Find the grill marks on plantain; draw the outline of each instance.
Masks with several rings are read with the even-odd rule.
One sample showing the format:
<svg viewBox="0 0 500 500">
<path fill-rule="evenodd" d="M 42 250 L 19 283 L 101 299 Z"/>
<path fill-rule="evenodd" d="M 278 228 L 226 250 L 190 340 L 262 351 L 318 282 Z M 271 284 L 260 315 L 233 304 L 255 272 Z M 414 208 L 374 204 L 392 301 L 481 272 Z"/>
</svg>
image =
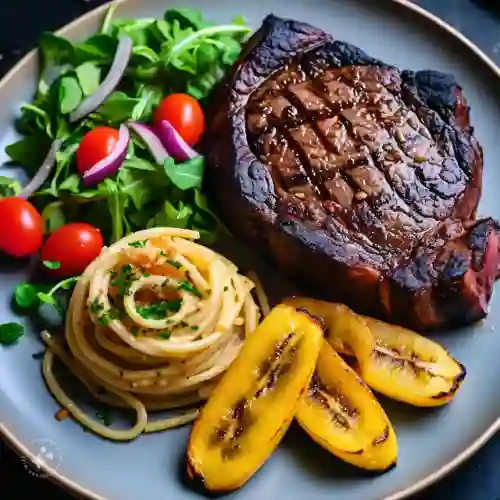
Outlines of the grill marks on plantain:
<svg viewBox="0 0 500 500">
<path fill-rule="evenodd" d="M 280 387 L 286 380 L 286 376 L 290 371 L 296 359 L 297 350 L 300 349 L 301 339 L 296 333 L 291 332 L 280 341 L 276 343 L 275 348 L 271 355 L 258 366 L 258 377 L 246 397 L 239 400 L 229 411 L 227 416 L 223 417 L 210 439 L 211 446 L 221 447 L 221 455 L 224 460 L 231 460 L 242 451 L 241 442 L 258 417 L 254 413 L 252 406 L 257 399 L 265 397 L 273 397 L 273 392 L 279 391 Z"/>
<path fill-rule="evenodd" d="M 347 431 L 355 427 L 360 415 L 359 411 L 352 404 L 345 395 L 341 394 L 335 387 L 326 387 L 321 381 L 317 373 L 315 373 L 308 389 L 308 394 L 310 398 L 330 413 L 332 422 L 339 427 Z"/>
<path fill-rule="evenodd" d="M 295 64 L 285 69 L 255 92 L 250 101 L 247 116 L 247 127 L 259 154 L 270 167 L 275 182 L 282 191 L 289 192 L 298 200 L 308 200 L 322 205 L 326 212 L 354 209 L 362 204 L 364 212 L 371 209 L 377 225 L 377 219 L 394 226 L 395 231 L 412 229 L 416 232 L 429 229 L 439 220 L 445 218 L 452 207 L 454 196 L 465 187 L 467 180 L 465 174 L 453 180 L 446 178 L 457 169 L 447 168 L 453 160 L 446 152 L 440 151 L 420 118 L 375 77 L 366 76 L 375 71 L 390 73 L 391 69 L 356 67 L 328 70 L 311 81 L 299 65 Z M 388 217 L 388 208 L 393 212 Z"/>
</svg>

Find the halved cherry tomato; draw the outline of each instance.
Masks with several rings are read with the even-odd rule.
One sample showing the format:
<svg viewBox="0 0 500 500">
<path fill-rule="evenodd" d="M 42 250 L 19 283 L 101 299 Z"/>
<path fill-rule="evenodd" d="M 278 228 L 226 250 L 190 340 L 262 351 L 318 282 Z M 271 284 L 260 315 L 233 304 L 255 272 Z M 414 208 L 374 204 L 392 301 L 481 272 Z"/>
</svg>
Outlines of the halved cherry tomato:
<svg viewBox="0 0 500 500">
<path fill-rule="evenodd" d="M 85 269 L 100 253 L 103 247 L 103 239 L 99 230 L 91 225 L 86 223 L 71 223 L 61 227 L 51 234 L 45 243 L 42 248 L 41 255 L 42 261 L 58 262 L 60 266 L 56 269 L 51 269 L 49 273 L 59 276 L 71 276 L 80 275 Z"/>
<path fill-rule="evenodd" d="M 164 120 L 169 121 L 186 142 L 191 146 L 195 145 L 198 142 L 205 130 L 205 120 L 202 108 L 198 101 L 188 94 L 176 93 L 168 96 L 163 100 L 155 111 L 153 118 L 155 123 Z"/>
<path fill-rule="evenodd" d="M 100 161 L 109 155 L 115 148 L 119 138 L 119 134 L 118 130 L 105 126 L 98 126 L 85 134 L 76 152 L 76 161 L 79 173 L 82 175 Z"/>
<path fill-rule="evenodd" d="M 0 200 L 0 249 L 11 256 L 20 258 L 29 256 L 37 252 L 42 244 L 44 228 L 41 216 L 36 209 L 30 202 L 18 197 L 7 197 Z"/>
</svg>

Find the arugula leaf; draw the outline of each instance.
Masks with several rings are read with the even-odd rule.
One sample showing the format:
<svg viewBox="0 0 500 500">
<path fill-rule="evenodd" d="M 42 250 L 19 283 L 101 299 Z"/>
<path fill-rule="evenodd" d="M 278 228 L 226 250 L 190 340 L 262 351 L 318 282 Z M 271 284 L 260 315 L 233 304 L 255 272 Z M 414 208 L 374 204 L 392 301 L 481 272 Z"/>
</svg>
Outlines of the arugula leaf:
<svg viewBox="0 0 500 500">
<path fill-rule="evenodd" d="M 22 116 L 22 122 L 26 125 L 30 123 L 30 122 L 34 122 L 37 131 L 43 132 L 49 137 L 53 138 L 52 129 L 52 121 L 50 116 L 48 112 L 40 107 L 34 104 L 24 104 L 21 106 Z"/>
<path fill-rule="evenodd" d="M 86 96 L 90 95 L 96 91 L 100 84 L 101 74 L 101 69 L 94 63 L 89 61 L 82 64 L 75 68 L 76 76 L 77 74 L 78 81 L 83 92 Z"/>
<path fill-rule="evenodd" d="M 59 186 L 59 190 L 62 191 L 68 191 L 75 194 L 78 194 L 80 190 L 80 183 L 81 177 L 77 174 L 70 174 Z"/>
<path fill-rule="evenodd" d="M 59 94 L 59 109 L 62 114 L 68 114 L 75 110 L 83 99 L 83 93 L 77 79 L 72 76 L 65 76 L 60 79 Z"/>
<path fill-rule="evenodd" d="M 102 120 L 114 123 L 120 123 L 131 118 L 135 106 L 139 103 L 139 99 L 130 97 L 122 91 L 116 91 L 111 94 L 101 106 L 97 109 L 96 113 Z"/>
<path fill-rule="evenodd" d="M 138 58 L 139 62 L 142 58 L 148 62 L 157 63 L 161 60 L 159 54 L 149 47 L 145 45 L 134 46 L 132 52 L 132 57 Z"/>
<path fill-rule="evenodd" d="M 190 218 L 193 213 L 193 209 L 188 205 L 181 201 L 180 200 L 177 208 L 168 201 L 164 201 L 162 209 L 148 222 L 148 228 L 153 227 L 159 227 L 163 226 L 168 227 L 187 228 L 189 224 Z"/>
<path fill-rule="evenodd" d="M 195 51 L 196 59 L 196 71 L 198 72 L 205 73 L 211 69 L 218 62 L 220 53 L 218 49 L 213 45 L 206 43 L 198 46 Z"/>
<path fill-rule="evenodd" d="M 116 52 L 118 40 L 108 34 L 95 34 L 89 38 L 84 42 L 76 44 L 74 47 L 76 63 L 79 64 L 90 61 L 102 64 L 110 64 L 112 61 Z"/>
<path fill-rule="evenodd" d="M 44 221 L 45 233 L 51 233 L 63 226 L 66 222 L 66 218 L 63 203 L 59 201 L 55 201 L 46 205 L 41 214 L 43 221 Z"/>
<path fill-rule="evenodd" d="M 38 290 L 33 284 L 27 283 L 19 283 L 16 287 L 14 291 L 14 299 L 16 304 L 22 309 L 31 309 L 38 306 L 39 302 L 37 295 Z"/>
<path fill-rule="evenodd" d="M 122 165 L 120 170 L 120 174 L 123 170 L 138 170 L 143 171 L 154 172 L 158 173 L 159 169 L 156 165 L 151 162 L 150 161 L 135 157 L 131 158 L 127 158 Z"/>
<path fill-rule="evenodd" d="M 42 56 L 43 68 L 45 68 L 49 65 L 57 65 L 55 66 L 69 65 L 73 63 L 75 54 L 74 48 L 71 42 L 50 32 L 43 32 L 39 41 L 39 46 Z"/>
<path fill-rule="evenodd" d="M 6 154 L 10 157 L 12 161 L 24 167 L 31 173 L 37 171 L 46 156 L 51 144 L 50 140 L 47 136 L 38 134 L 24 138 L 15 143 L 9 145 L 5 148 Z"/>
<path fill-rule="evenodd" d="M 122 167 L 119 173 L 120 188 L 121 192 L 130 198 L 134 206 L 138 211 L 142 209 L 145 204 L 153 200 L 157 197 L 158 183 L 158 176 L 146 171 L 134 170 Z"/>
<path fill-rule="evenodd" d="M 108 204 L 108 208 L 111 215 L 112 223 L 112 230 L 111 241 L 116 242 L 124 236 L 125 208 L 126 202 L 125 198 L 118 188 L 116 182 L 108 178 L 98 186 L 106 196 Z"/>
<path fill-rule="evenodd" d="M 16 179 L 4 176 L 0 176 L 0 198 L 18 195 L 22 189 L 21 184 Z"/>
<path fill-rule="evenodd" d="M 18 341 L 18 339 L 24 335 L 24 326 L 19 323 L 12 322 L 8 323 L 0 324 L 0 344 L 9 345 L 13 344 Z"/>
<path fill-rule="evenodd" d="M 75 135 L 66 141 L 59 151 L 56 154 L 56 159 L 55 172 L 49 186 L 39 191 L 38 194 L 45 195 L 50 195 L 56 198 L 58 197 L 58 182 L 60 178 L 68 176 L 70 170 L 70 166 L 73 160 L 73 157 L 79 143 L 79 136 Z"/>
<path fill-rule="evenodd" d="M 199 30 L 209 25 L 205 22 L 203 18 L 203 14 L 198 10 L 187 8 L 176 8 L 174 9 L 169 9 L 164 13 L 164 18 L 167 23 L 172 23 L 175 21 L 177 21 L 182 29 L 191 28 L 195 30 Z"/>
<path fill-rule="evenodd" d="M 178 188 L 184 191 L 193 188 L 200 188 L 202 183 L 204 168 L 204 160 L 202 156 L 200 156 L 180 164 L 175 164 L 174 160 L 171 158 L 166 159 L 164 165 L 165 172 L 170 181 Z"/>
<path fill-rule="evenodd" d="M 148 46 L 149 30 L 150 26 L 155 23 L 155 19 L 148 19 L 144 18 L 142 19 L 118 19 L 112 22 L 111 34 L 118 38 L 123 35 L 127 35 L 132 39 L 134 46 Z"/>
</svg>

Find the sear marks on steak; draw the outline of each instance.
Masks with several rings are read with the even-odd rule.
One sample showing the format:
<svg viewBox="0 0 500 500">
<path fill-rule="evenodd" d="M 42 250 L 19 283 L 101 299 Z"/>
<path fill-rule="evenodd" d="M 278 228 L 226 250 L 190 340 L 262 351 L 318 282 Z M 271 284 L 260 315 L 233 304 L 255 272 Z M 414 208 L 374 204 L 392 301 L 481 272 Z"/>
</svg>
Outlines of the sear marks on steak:
<svg viewBox="0 0 500 500">
<path fill-rule="evenodd" d="M 268 253 L 286 272 L 313 284 L 322 296 L 346 303 L 360 312 L 377 316 L 420 330 L 446 328 L 475 321 L 485 316 L 499 265 L 499 225 L 491 219 L 474 220 L 481 193 L 483 155 L 469 122 L 469 109 L 462 91 L 452 76 L 434 71 L 403 71 L 370 57 L 357 48 L 303 23 L 268 16 L 251 40 L 221 88 L 209 112 L 209 131 L 206 142 L 209 182 L 230 227 L 254 246 Z"/>
</svg>

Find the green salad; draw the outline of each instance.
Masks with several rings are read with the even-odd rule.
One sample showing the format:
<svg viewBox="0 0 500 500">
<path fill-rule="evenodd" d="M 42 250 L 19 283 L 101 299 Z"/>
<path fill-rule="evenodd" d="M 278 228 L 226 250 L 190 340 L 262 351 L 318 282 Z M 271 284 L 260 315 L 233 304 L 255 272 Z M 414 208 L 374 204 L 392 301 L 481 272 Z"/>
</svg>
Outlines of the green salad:
<svg viewBox="0 0 500 500">
<path fill-rule="evenodd" d="M 236 18 L 231 25 L 218 26 L 206 21 L 200 12 L 183 8 L 166 10 L 163 19 L 113 19 L 113 5 L 109 10 L 100 31 L 81 43 L 73 43 L 52 33 L 44 33 L 40 40 L 41 71 L 36 94 L 31 103 L 23 105 L 17 125 L 24 138 L 5 149 L 14 163 L 22 165 L 32 177 L 41 166 L 54 140 L 61 140 L 52 173 L 33 195 L 35 204 L 41 211 L 47 232 L 51 232 L 67 222 L 75 220 L 88 222 L 100 228 L 108 241 L 114 241 L 131 231 L 159 225 L 192 228 L 200 231 L 204 241 L 213 241 L 218 224 L 200 191 L 203 174 L 203 157 L 180 163 L 170 156 L 161 166 L 156 163 L 140 137 L 132 134 L 126 157 L 117 174 L 94 186 L 85 187 L 75 167 L 75 153 L 85 133 L 102 124 L 116 128 L 127 121 L 150 122 L 154 111 L 165 96 L 174 93 L 186 93 L 203 103 L 214 86 L 239 56 L 242 42 L 250 31 L 242 18 Z M 132 40 L 131 54 L 120 82 L 99 107 L 81 119 L 71 123 L 70 116 L 86 98 L 94 93 L 107 75 L 123 35 Z M 19 194 L 20 188 L 14 180 L 2 177 L 0 181 L 0 195 Z"/>
<path fill-rule="evenodd" d="M 83 41 L 74 43 L 53 33 L 44 33 L 39 42 L 40 71 L 36 92 L 32 102 L 23 104 L 16 123 L 21 139 L 5 148 L 13 166 L 23 166 L 31 180 L 23 187 L 15 178 L 0 175 L 0 252 L 16 258 L 25 258 L 37 254 L 47 275 L 60 281 L 48 285 L 20 283 L 13 294 L 17 310 L 34 311 L 44 304 L 54 306 L 64 316 L 64 293 L 69 293 L 86 266 L 98 256 L 103 247 L 136 230 L 160 226 L 194 229 L 199 232 L 202 243 L 209 244 L 215 240 L 222 227 L 201 191 L 204 171 L 204 158 L 196 149 L 205 129 L 204 107 L 213 89 L 237 59 L 251 30 L 239 16 L 229 24 L 219 25 L 207 21 L 199 11 L 184 8 L 168 9 L 160 19 L 114 19 L 115 6 L 110 6 L 100 31 Z M 0 326 L 0 343 L 13 343 L 23 332 L 15 322 Z"/>
</svg>

